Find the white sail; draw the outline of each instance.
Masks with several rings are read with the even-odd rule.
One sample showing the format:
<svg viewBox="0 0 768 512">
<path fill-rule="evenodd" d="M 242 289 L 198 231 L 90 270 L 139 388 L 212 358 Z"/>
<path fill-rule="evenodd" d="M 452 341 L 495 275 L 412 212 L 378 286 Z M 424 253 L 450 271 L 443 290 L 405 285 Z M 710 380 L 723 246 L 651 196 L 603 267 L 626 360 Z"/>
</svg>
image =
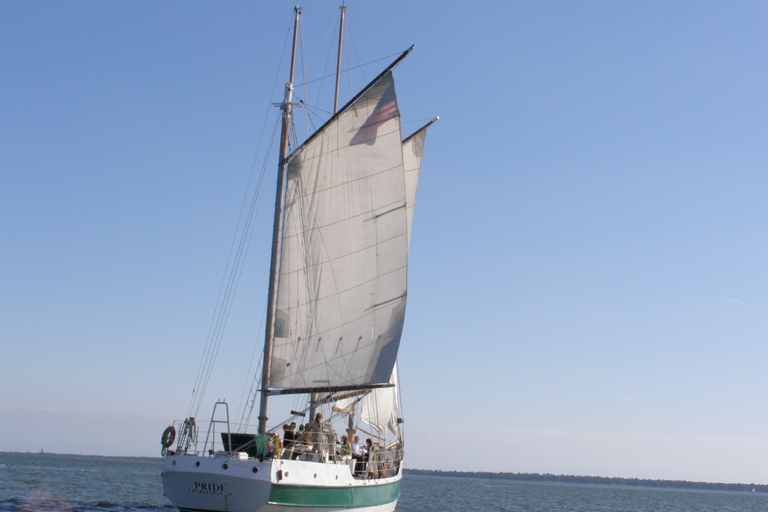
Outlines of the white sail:
<svg viewBox="0 0 768 512">
<path fill-rule="evenodd" d="M 363 398 L 361 406 L 361 420 L 367 423 L 376 431 L 380 438 L 384 439 L 386 435 L 386 431 L 389 430 L 399 439 L 397 388 L 398 381 L 397 366 L 395 365 L 390 381 L 391 387 L 379 388 L 374 390 Z"/>
<path fill-rule="evenodd" d="M 426 129 L 421 129 L 406 140 L 403 144 L 403 155 L 405 174 L 405 184 L 406 186 L 408 241 L 410 241 L 411 230 L 420 169 L 426 133 Z"/>
<path fill-rule="evenodd" d="M 354 408 L 356 404 L 360 399 L 359 397 L 352 397 L 346 398 L 336 401 L 333 407 L 333 410 L 351 416 L 354 414 Z"/>
<path fill-rule="evenodd" d="M 291 392 L 358 388 L 388 383 L 397 356 L 404 318 L 406 298 L 408 229 L 405 183 L 399 113 L 392 75 L 389 71 L 370 89 L 328 123 L 291 157 L 287 172 L 285 207 L 275 328 L 269 388 Z"/>
</svg>

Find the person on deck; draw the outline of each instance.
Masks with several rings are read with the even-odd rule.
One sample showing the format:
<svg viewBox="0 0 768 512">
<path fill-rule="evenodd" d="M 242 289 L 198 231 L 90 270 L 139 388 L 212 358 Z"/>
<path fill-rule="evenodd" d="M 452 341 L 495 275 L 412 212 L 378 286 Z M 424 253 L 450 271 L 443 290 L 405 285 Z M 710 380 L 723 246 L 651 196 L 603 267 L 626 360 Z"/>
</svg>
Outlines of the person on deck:
<svg viewBox="0 0 768 512">
<path fill-rule="evenodd" d="M 340 456 L 342 461 L 350 460 L 352 451 L 351 442 L 350 444 L 346 435 L 342 435 L 341 439 L 340 450 Z"/>
<path fill-rule="evenodd" d="M 313 436 L 312 429 L 310 424 L 306 424 L 304 428 L 303 434 L 300 441 L 304 444 L 304 449 L 303 453 L 307 454 L 312 451 L 313 451 L 314 445 L 312 440 Z"/>
<path fill-rule="evenodd" d="M 273 458 L 279 458 L 281 457 L 283 445 L 280 436 L 276 433 L 269 433 L 269 438 L 267 444 L 269 452 Z"/>
<path fill-rule="evenodd" d="M 354 471 L 354 475 L 357 475 L 363 471 L 362 461 L 363 455 L 362 449 L 360 445 L 360 440 L 359 436 L 355 436 L 353 442 L 351 443 L 352 457 L 355 461 Z"/>
<path fill-rule="evenodd" d="M 322 431 L 322 420 L 323 416 L 321 412 L 319 412 L 315 415 L 315 419 L 309 424 L 312 432 L 312 441 L 316 444 L 320 442 L 320 438 Z"/>
<path fill-rule="evenodd" d="M 365 469 L 369 477 L 372 475 L 371 458 L 373 454 L 373 442 L 371 438 L 367 438 L 366 441 L 365 453 L 362 460 L 365 465 Z"/>
<path fill-rule="evenodd" d="M 289 424 L 283 425 L 283 448 L 284 448 L 283 452 L 284 457 L 290 459 L 293 453 L 294 433 Z"/>
<path fill-rule="evenodd" d="M 323 430 L 323 415 L 321 412 L 317 412 L 314 420 L 310 424 L 312 435 L 312 441 L 314 445 L 314 451 L 321 454 L 327 453 L 328 449 L 327 442 Z"/>
</svg>

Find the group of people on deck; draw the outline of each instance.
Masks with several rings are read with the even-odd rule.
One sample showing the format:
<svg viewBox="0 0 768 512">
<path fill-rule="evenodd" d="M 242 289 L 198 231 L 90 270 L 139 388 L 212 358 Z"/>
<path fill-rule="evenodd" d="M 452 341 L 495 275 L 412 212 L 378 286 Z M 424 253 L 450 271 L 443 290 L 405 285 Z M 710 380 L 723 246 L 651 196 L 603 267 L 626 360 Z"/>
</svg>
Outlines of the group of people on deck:
<svg viewBox="0 0 768 512">
<path fill-rule="evenodd" d="M 354 429 L 347 430 L 349 435 L 342 435 L 339 442 L 330 423 L 322 423 L 323 415 L 319 411 L 312 422 L 299 426 L 296 432 L 296 422 L 289 424 L 283 425 L 283 435 L 282 439 L 275 433 L 269 434 L 268 446 L 270 454 L 276 458 L 298 459 L 301 455 L 308 456 L 319 455 L 322 460 L 354 461 L 353 468 L 353 476 L 366 476 L 369 463 L 376 461 L 378 456 L 378 444 L 374 445 L 371 438 L 366 439 L 365 445 L 361 443 L 359 436 L 354 435 Z"/>
</svg>

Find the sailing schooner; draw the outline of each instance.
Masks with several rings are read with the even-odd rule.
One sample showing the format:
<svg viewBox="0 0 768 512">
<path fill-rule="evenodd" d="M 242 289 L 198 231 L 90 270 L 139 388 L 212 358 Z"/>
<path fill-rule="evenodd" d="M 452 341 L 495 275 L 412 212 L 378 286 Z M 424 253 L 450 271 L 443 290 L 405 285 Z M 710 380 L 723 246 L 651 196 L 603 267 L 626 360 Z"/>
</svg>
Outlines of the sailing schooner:
<svg viewBox="0 0 768 512">
<path fill-rule="evenodd" d="M 226 402 L 216 402 L 204 444 L 200 447 L 197 422 L 191 417 L 168 429 L 163 435 L 164 461 L 162 477 L 165 494 L 181 512 L 240 512 L 297 510 L 354 510 L 393 512 L 399 496 L 404 448 L 398 405 L 397 356 L 403 330 L 407 292 L 407 258 L 417 183 L 426 129 L 434 120 L 403 140 L 392 70 L 414 47 L 410 47 L 289 155 L 287 139 L 292 116 L 293 66 L 281 108 L 283 117 L 277 188 L 258 432 L 232 431 Z M 307 407 L 269 429 L 267 412 L 270 396 L 308 394 Z M 295 9 L 293 60 L 300 9 Z M 365 454 L 354 440 L 367 437 Z M 217 409 L 225 411 L 226 419 L 220 421 Z M 181 434 L 173 448 L 177 425 Z M 218 426 L 221 442 L 215 437 Z"/>
</svg>

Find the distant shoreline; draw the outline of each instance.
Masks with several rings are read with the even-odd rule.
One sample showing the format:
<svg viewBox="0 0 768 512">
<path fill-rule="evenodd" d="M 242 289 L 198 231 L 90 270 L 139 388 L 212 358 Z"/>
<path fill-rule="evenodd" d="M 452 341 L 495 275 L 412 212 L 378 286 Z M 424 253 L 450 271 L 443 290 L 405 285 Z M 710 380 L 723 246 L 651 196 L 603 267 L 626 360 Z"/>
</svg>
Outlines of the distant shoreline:
<svg viewBox="0 0 768 512">
<path fill-rule="evenodd" d="M 163 457 L 149 456 L 112 455 L 84 454 L 49 452 L 41 450 L 40 452 L 36 452 L 26 451 L 22 452 L 16 451 L 4 451 L 0 450 L 0 455 L 4 454 L 25 455 L 59 456 L 83 457 L 86 458 L 102 458 L 125 459 L 139 460 L 162 461 Z"/>
<path fill-rule="evenodd" d="M 404 468 L 403 472 L 407 475 L 456 477 L 519 481 L 568 483 L 573 484 L 614 485 L 644 487 L 727 491 L 768 493 L 768 485 L 756 484 L 726 483 L 715 483 L 667 480 L 657 480 L 633 478 L 585 476 L 542 474 L 534 473 L 471 472 L 412 469 Z"/>
<path fill-rule="evenodd" d="M 666 488 L 746 492 L 768 493 L 768 485 L 763 484 L 723 483 L 716 483 L 673 480 L 659 480 L 632 478 L 566 475 L 530 473 L 480 472 L 432 470 L 403 468 L 403 473 L 407 475 L 422 476 L 435 476 L 538 482 L 551 482 L 575 484 L 608 485 L 616 485 L 655 488 Z M 18 452 L 0 451 L 0 454 L 12 454 L 58 456 L 90 457 L 124 459 L 144 460 L 162 462 L 162 457 L 77 454 L 70 454 L 50 452 Z"/>
</svg>

